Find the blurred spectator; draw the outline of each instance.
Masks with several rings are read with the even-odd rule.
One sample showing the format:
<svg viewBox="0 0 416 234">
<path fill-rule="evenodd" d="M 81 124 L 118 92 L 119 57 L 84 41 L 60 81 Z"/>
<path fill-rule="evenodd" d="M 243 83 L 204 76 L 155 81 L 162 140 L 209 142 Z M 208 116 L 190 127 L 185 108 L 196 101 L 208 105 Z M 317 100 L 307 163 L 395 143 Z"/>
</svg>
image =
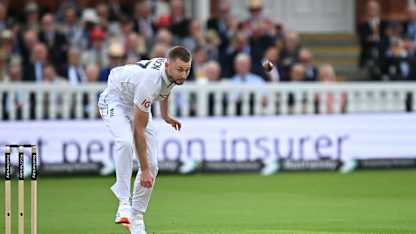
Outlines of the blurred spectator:
<svg viewBox="0 0 416 234">
<path fill-rule="evenodd" d="M 346 109 L 346 101 L 347 97 L 345 92 L 339 93 L 338 95 L 339 101 L 335 101 L 335 96 L 336 94 L 328 92 L 327 93 L 323 92 L 319 93 L 316 93 L 315 96 L 314 106 L 315 106 L 315 114 L 322 113 L 321 107 L 324 107 L 326 109 L 326 113 L 332 113 L 334 112 L 335 104 L 339 103 L 339 110 L 341 113 L 345 113 Z M 320 82 L 327 84 L 330 84 L 336 82 L 336 75 L 334 69 L 332 65 L 326 64 L 319 66 L 319 74 L 318 78 Z M 323 100 L 326 102 L 326 106 L 322 106 L 320 102 Z"/>
<path fill-rule="evenodd" d="M 110 46 L 108 53 L 109 59 L 109 66 L 102 68 L 100 72 L 100 76 L 99 81 L 103 82 L 107 82 L 108 76 L 112 68 L 123 64 L 124 62 L 125 56 L 125 52 L 124 48 L 122 44 L 117 42 L 113 42 Z"/>
<path fill-rule="evenodd" d="M 317 79 L 318 74 L 318 70 L 314 64 L 313 63 L 313 56 L 309 49 L 302 48 L 299 53 L 299 57 L 298 60 L 300 64 L 302 64 L 305 70 L 305 81 L 316 81 Z"/>
<path fill-rule="evenodd" d="M 109 13 L 109 9 L 107 4 L 103 2 L 101 2 L 97 4 L 95 8 L 98 16 L 99 21 L 98 25 L 105 31 L 108 38 L 117 37 L 120 33 L 120 28 L 118 22 L 111 22 L 110 20 Z"/>
<path fill-rule="evenodd" d="M 91 8 L 87 8 L 82 11 L 81 20 L 81 25 L 82 31 L 81 36 L 79 40 L 79 42 L 77 46 L 81 48 L 82 49 L 90 49 L 92 46 L 92 40 L 91 35 L 96 28 L 100 28 L 98 26 L 99 22 L 99 18 L 95 10 Z M 105 34 L 104 32 L 104 36 L 103 40 L 105 40 Z M 103 31 L 101 28 L 99 30 Z"/>
<path fill-rule="evenodd" d="M 67 82 L 66 80 L 57 76 L 57 73 L 55 69 L 52 65 L 48 64 L 44 66 L 44 71 L 43 82 L 54 84 L 66 84 Z"/>
<path fill-rule="evenodd" d="M 208 59 L 211 60 L 218 60 L 219 56 L 219 52 L 220 40 L 217 33 L 213 30 L 208 30 L 210 31 L 207 31 L 205 39 L 205 45 L 204 47 L 206 51 Z"/>
<path fill-rule="evenodd" d="M 208 83 L 213 83 L 218 82 L 221 80 L 220 76 L 221 72 L 221 68 L 218 62 L 212 60 L 207 62 L 204 67 L 204 78 L 198 80 L 198 82 L 203 83 L 201 84 Z M 215 93 L 209 93 L 208 96 L 208 115 L 210 116 L 214 116 L 215 114 L 215 110 L 217 101 L 222 103 L 220 108 L 218 108 L 223 115 L 225 114 L 226 106 L 226 98 L 224 94 L 220 94 L 219 100 L 216 100 L 216 98 Z"/>
<path fill-rule="evenodd" d="M 299 52 L 301 48 L 299 35 L 297 33 L 293 32 L 289 32 L 285 34 L 283 43 L 283 47 L 280 54 L 280 62 L 282 66 L 282 80 L 286 81 L 291 79 L 290 78 L 290 73 L 291 67 L 298 59 Z"/>
<path fill-rule="evenodd" d="M 5 80 L 8 73 L 8 64 L 7 60 L 8 56 L 4 50 L 0 50 L 0 81 Z"/>
<path fill-rule="evenodd" d="M 140 0 L 135 3 L 134 10 L 134 31 L 138 33 L 143 36 L 147 40 L 145 41 L 149 43 L 145 46 L 150 47 L 152 46 L 153 38 L 156 33 L 156 27 L 152 19 L 151 14 L 151 8 L 150 1 L 148 0 Z"/>
<path fill-rule="evenodd" d="M 303 65 L 299 64 L 294 64 L 291 68 L 290 77 L 290 81 L 297 81 L 297 82 L 301 81 L 305 81 L 305 69 Z"/>
<path fill-rule="evenodd" d="M 66 38 L 66 40 L 70 45 L 71 46 L 75 46 L 81 48 L 83 48 L 83 43 L 85 47 L 86 45 L 87 44 L 82 42 L 83 30 L 81 25 L 79 21 L 78 22 L 77 13 L 75 7 L 67 7 L 64 11 L 64 19 L 61 25 L 60 29 L 64 34 Z"/>
<path fill-rule="evenodd" d="M 178 39 L 182 39 L 189 35 L 189 31 L 190 19 L 186 17 L 185 12 L 185 8 L 184 1 L 182 0 L 171 0 L 170 5 L 171 13 L 169 21 L 170 22 L 170 26 L 169 28 L 173 35 L 177 37 Z"/>
<path fill-rule="evenodd" d="M 230 5 L 228 1 L 224 0 L 225 1 L 220 1 L 219 8 L 218 16 L 211 17 L 207 22 L 207 29 L 212 30 L 214 30 L 218 35 L 221 41 L 219 48 L 221 50 L 225 49 L 228 47 L 229 41 L 233 33 L 229 28 L 229 24 L 231 19 L 230 10 Z"/>
<path fill-rule="evenodd" d="M 14 47 L 13 36 L 12 31 L 7 29 L 0 32 L 0 42 L 1 50 L 8 56 L 7 61 L 9 61 L 13 55 L 14 56 L 18 56 L 16 55 L 15 55 L 15 51 L 13 51 Z"/>
<path fill-rule="evenodd" d="M 117 40 L 122 41 L 124 45 L 125 44 L 127 40 L 128 36 L 134 33 L 133 28 L 133 22 L 128 16 L 124 15 L 120 17 L 120 26 L 121 34 L 117 36 Z"/>
<path fill-rule="evenodd" d="M 250 17 L 243 23 L 244 27 L 244 31 L 245 30 L 251 35 L 260 34 L 264 34 L 263 30 L 267 29 L 271 29 L 273 26 L 273 22 L 262 14 L 263 7 L 263 3 L 262 0 L 250 0 L 248 8 L 250 15 Z M 261 32 L 257 31 L 260 30 Z"/>
<path fill-rule="evenodd" d="M 108 0 L 107 3 L 109 11 L 109 18 L 111 22 L 117 21 L 121 21 L 121 18 L 125 15 L 128 10 L 127 8 L 126 10 L 126 5 L 120 4 L 122 3 L 118 0 Z"/>
<path fill-rule="evenodd" d="M 150 59 L 155 58 L 166 57 L 167 50 L 170 48 L 164 43 L 157 43 L 159 44 L 155 44 L 151 52 L 150 53 Z"/>
<path fill-rule="evenodd" d="M 259 76 L 250 72 L 251 66 L 251 61 L 250 57 L 246 54 L 241 53 L 236 56 L 234 63 L 236 74 L 231 78 L 231 82 L 235 84 L 241 84 L 243 83 L 248 84 L 252 84 L 256 85 L 265 83 L 265 81 Z M 242 98 L 241 93 L 236 93 L 232 99 L 236 99 L 236 114 L 241 116 L 242 112 L 242 108 L 243 102 Z M 250 95 L 249 100 L 249 105 L 250 107 L 249 112 L 251 115 L 254 114 L 254 110 L 255 100 L 254 95 Z M 265 104 L 266 100 L 264 95 L 262 103 Z"/>
<path fill-rule="evenodd" d="M 259 84 L 263 84 L 264 80 L 259 76 L 252 73 L 250 73 L 251 65 L 251 59 L 248 55 L 241 53 L 236 56 L 234 63 L 234 65 L 236 73 L 230 80 L 234 83 L 244 83 Z"/>
<path fill-rule="evenodd" d="M 68 63 L 63 69 L 61 73 L 62 76 L 67 78 L 70 85 L 75 86 L 81 83 L 86 82 L 86 78 L 84 68 L 81 63 L 81 52 L 78 48 L 73 47 L 71 48 L 70 48 L 67 55 L 68 59 Z"/>
<path fill-rule="evenodd" d="M 197 47 L 201 47 L 205 45 L 205 35 L 203 31 L 200 23 L 196 20 L 191 20 L 190 24 L 189 35 L 183 39 L 183 46 L 192 51 Z"/>
<path fill-rule="evenodd" d="M 38 32 L 39 28 L 39 8 L 36 2 L 32 1 L 27 4 L 26 4 L 24 9 L 25 17 L 25 23 L 23 29 L 23 31 L 32 30 L 36 32 Z"/>
<path fill-rule="evenodd" d="M 142 59 L 147 58 L 146 51 L 145 39 L 137 34 L 135 33 L 130 33 L 132 34 L 128 35 L 125 47 L 126 58 L 128 62 L 126 63 L 134 63 Z"/>
<path fill-rule="evenodd" d="M 54 17 L 52 14 L 48 13 L 42 17 L 42 25 L 41 29 L 39 33 L 39 40 L 44 43 L 47 47 L 50 60 L 53 64 L 56 69 L 60 69 L 62 64 L 66 64 L 66 57 L 61 55 L 65 55 L 67 50 L 67 42 L 65 36 L 59 32 L 57 30 Z"/>
<path fill-rule="evenodd" d="M 172 35 L 169 30 L 165 29 L 161 29 L 156 33 L 155 43 L 163 43 L 167 46 L 169 47 L 173 45 L 172 44 L 173 40 Z"/>
<path fill-rule="evenodd" d="M 231 42 L 225 53 L 223 58 L 220 57 L 219 60 L 220 64 L 234 64 L 235 57 L 239 54 L 241 53 L 250 54 L 251 49 L 247 41 L 247 34 L 241 31 L 236 33 Z M 222 70 L 222 77 L 230 77 L 234 75 L 235 73 L 235 69 L 234 71 L 235 66 L 224 66 Z"/>
<path fill-rule="evenodd" d="M 85 73 L 87 82 L 92 83 L 94 83 L 98 81 L 99 77 L 99 67 L 95 64 L 89 64 L 86 66 Z"/>
<path fill-rule="evenodd" d="M 193 52 L 192 66 L 190 76 L 190 80 L 197 80 L 203 77 L 204 71 L 203 73 L 203 68 L 205 64 L 207 61 L 207 55 L 203 47 L 197 47 Z"/>
<path fill-rule="evenodd" d="M 372 79 L 376 79 L 381 76 L 380 65 L 380 60 L 382 59 L 383 53 L 381 46 L 381 42 L 384 38 L 384 34 L 387 23 L 380 18 L 380 6 L 378 2 L 372 0 L 367 3 L 367 17 L 366 21 L 359 25 L 359 33 L 361 50 L 360 55 L 360 59 L 359 64 L 361 68 L 367 68 L 369 72 Z"/>
<path fill-rule="evenodd" d="M 23 66 L 26 67 L 31 61 L 32 53 L 33 49 L 38 42 L 38 37 L 36 32 L 32 30 L 24 31 L 23 38 L 20 39 L 18 44 L 19 44 L 18 49 L 20 53 L 22 60 Z"/>
<path fill-rule="evenodd" d="M 386 68 L 385 72 L 387 73 L 388 79 L 393 80 L 409 80 L 413 74 L 412 70 L 411 63 L 412 58 L 408 51 L 405 47 L 405 42 L 400 38 L 392 38 L 390 42 L 390 46 L 386 53 L 385 58 L 385 63 L 386 63 L 384 67 Z"/>
<path fill-rule="evenodd" d="M 416 44 L 416 7 L 415 5 L 411 5 L 408 9 L 408 20 L 409 21 L 405 22 L 404 29 L 406 38 L 408 38 L 413 44 L 413 48 L 415 48 Z"/>
<path fill-rule="evenodd" d="M 24 69 L 24 73 L 23 80 L 26 81 L 36 81 L 38 82 L 43 80 L 43 70 L 44 66 L 48 63 L 48 52 L 46 46 L 42 43 L 38 43 L 34 46 L 32 54 L 31 55 L 31 62 L 26 65 Z"/>
<path fill-rule="evenodd" d="M 84 64 L 88 64 L 92 63 L 96 64 L 100 67 L 104 67 L 109 65 L 108 57 L 108 53 L 107 48 L 104 41 L 105 37 L 105 32 L 99 27 L 97 26 L 91 31 L 90 36 L 92 44 L 92 47 L 86 51 L 82 54 L 82 63 Z"/>
<path fill-rule="evenodd" d="M 9 19 L 8 20 L 7 8 L 4 2 L 0 2 L 0 33 L 4 30 L 8 29 L 11 25 L 11 23 Z"/>
</svg>

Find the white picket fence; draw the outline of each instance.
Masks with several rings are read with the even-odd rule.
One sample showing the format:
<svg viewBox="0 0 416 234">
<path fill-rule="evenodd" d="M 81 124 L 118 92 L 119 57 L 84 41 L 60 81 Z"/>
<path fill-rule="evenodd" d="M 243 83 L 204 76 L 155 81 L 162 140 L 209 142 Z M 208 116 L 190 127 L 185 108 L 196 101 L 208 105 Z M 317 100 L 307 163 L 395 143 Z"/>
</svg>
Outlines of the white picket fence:
<svg viewBox="0 0 416 234">
<path fill-rule="evenodd" d="M 225 82 L 205 84 L 189 83 L 174 89 L 170 99 L 170 112 L 182 116 L 195 116 L 202 117 L 210 115 L 224 115 L 228 116 L 241 115 L 272 115 L 305 114 L 354 113 L 361 112 L 403 112 L 416 110 L 416 83 L 370 83 L 356 82 L 327 84 L 319 83 L 272 83 L 265 85 L 238 85 Z M 0 118 L 12 120 L 18 119 L 27 120 L 32 118 L 37 119 L 66 119 L 97 118 L 97 104 L 98 94 L 105 88 L 105 84 L 85 84 L 75 87 L 64 84 L 26 83 L 0 83 Z M 159 116 L 159 108 L 154 108 L 154 115 Z"/>
</svg>

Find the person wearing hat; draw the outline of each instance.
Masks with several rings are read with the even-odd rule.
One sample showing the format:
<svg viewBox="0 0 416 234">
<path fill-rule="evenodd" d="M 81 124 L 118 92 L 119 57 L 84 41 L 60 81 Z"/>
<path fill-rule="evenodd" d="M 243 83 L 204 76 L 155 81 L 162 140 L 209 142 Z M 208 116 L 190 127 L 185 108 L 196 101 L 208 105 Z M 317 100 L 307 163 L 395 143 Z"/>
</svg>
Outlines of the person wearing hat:
<svg viewBox="0 0 416 234">
<path fill-rule="evenodd" d="M 248 8 L 250 16 L 243 24 L 244 25 L 244 29 L 251 35 L 261 33 L 265 33 L 268 31 L 263 29 L 270 29 L 274 26 L 271 20 L 263 15 L 263 4 L 262 0 L 250 0 Z M 261 29 L 262 31 L 260 32 L 257 30 Z"/>
<path fill-rule="evenodd" d="M 39 29 L 39 12 L 38 5 L 34 2 L 30 2 L 30 3 L 26 5 L 24 9 L 25 17 L 25 21 L 26 21 L 24 25 L 23 31 L 31 30 L 38 31 Z"/>
<path fill-rule="evenodd" d="M 124 63 L 125 55 L 125 50 L 122 44 L 118 42 L 113 42 L 110 46 L 108 52 L 109 62 L 109 66 L 102 69 L 101 68 L 100 74 L 99 81 L 104 82 L 106 82 L 110 73 L 111 69 Z"/>
</svg>

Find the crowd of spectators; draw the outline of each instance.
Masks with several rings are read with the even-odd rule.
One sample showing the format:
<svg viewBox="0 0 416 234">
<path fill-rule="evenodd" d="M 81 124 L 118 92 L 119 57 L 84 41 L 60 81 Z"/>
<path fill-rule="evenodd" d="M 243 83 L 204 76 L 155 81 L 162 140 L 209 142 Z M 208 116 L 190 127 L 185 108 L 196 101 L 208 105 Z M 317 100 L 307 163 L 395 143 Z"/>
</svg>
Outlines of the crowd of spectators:
<svg viewBox="0 0 416 234">
<path fill-rule="evenodd" d="M 19 14 L 9 12 L 8 1 L 0 1 L 0 82 L 33 82 L 66 83 L 72 86 L 81 85 L 85 83 L 106 82 L 110 71 L 113 67 L 127 63 L 135 63 L 139 60 L 165 56 L 167 49 L 174 45 L 183 45 L 193 53 L 192 69 L 189 80 L 202 83 L 222 81 L 237 83 L 252 83 L 261 84 L 269 82 L 335 81 L 335 74 L 329 76 L 320 75 L 319 68 L 314 65 L 312 52 L 303 46 L 298 33 L 288 31 L 281 22 L 275 22 L 263 14 L 264 5 L 261 0 L 250 0 L 247 6 L 248 18 L 241 20 L 231 13 L 231 1 L 219 1 L 218 11 L 205 22 L 201 22 L 187 15 L 184 0 L 141 0 L 125 5 L 113 0 L 97 1 L 92 4 L 80 5 L 88 1 L 63 0 L 55 11 L 46 11 L 35 1 L 28 0 Z M 3 118 L 7 118 L 9 101 L 3 96 Z M 266 72 L 261 65 L 267 60 L 274 64 L 272 71 Z M 31 116 L 34 116 L 35 102 L 33 96 L 31 100 Z M 17 108 L 21 107 L 23 103 L 17 103 Z M 321 69 L 328 70 L 329 65 Z"/>
<path fill-rule="evenodd" d="M 416 73 L 416 5 L 410 5 L 407 10 L 407 19 L 403 21 L 391 20 L 383 19 L 381 15 L 381 5 L 376 1 L 368 1 L 367 8 L 366 20 L 359 25 L 358 31 L 360 40 L 361 52 L 359 63 L 360 67 L 368 71 L 368 76 L 369 80 L 404 81 L 414 80 Z"/>
<path fill-rule="evenodd" d="M 220 64 L 218 76 L 215 80 L 229 79 L 234 81 L 240 79 L 244 82 L 272 82 L 293 80 L 291 68 L 296 64 L 303 67 L 305 75 L 300 77 L 306 81 L 318 80 L 317 67 L 313 65 L 313 57 L 310 51 L 303 47 L 298 34 L 287 31 L 282 23 L 274 22 L 263 14 L 263 3 L 259 0 L 251 0 L 247 6 L 249 17 L 241 20 L 231 14 L 229 1 L 219 1 L 218 14 L 202 22 L 187 16 L 184 0 L 141 0 L 125 6 L 118 1 L 97 1 L 92 5 L 81 6 L 79 1 L 66 0 L 61 2 L 58 8 L 53 12 L 42 10 L 42 6 L 33 1 L 27 1 L 21 15 L 9 12 L 7 1 L 0 1 L 0 81 L 52 81 L 60 79 L 74 85 L 86 82 L 105 82 L 112 67 L 126 63 L 134 63 L 140 60 L 163 56 L 168 48 L 173 45 L 183 45 L 193 53 L 194 58 L 190 80 L 201 81 L 209 81 L 206 70 L 213 67 L 213 63 Z M 272 61 L 275 66 L 272 72 L 266 74 L 261 65 L 266 60 Z M 47 68 L 56 76 L 45 80 L 45 68 Z M 247 55 L 249 59 L 239 60 L 243 55 Z"/>
</svg>

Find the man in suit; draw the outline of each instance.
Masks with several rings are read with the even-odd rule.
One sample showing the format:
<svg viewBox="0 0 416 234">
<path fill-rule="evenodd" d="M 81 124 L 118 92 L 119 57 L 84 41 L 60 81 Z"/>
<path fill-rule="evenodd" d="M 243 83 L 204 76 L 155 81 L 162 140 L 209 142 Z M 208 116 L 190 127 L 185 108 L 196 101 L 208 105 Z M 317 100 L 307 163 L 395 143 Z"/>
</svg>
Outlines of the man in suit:
<svg viewBox="0 0 416 234">
<path fill-rule="evenodd" d="M 46 46 L 42 43 L 37 43 L 33 48 L 33 49 L 31 53 L 31 62 L 25 65 L 24 70 L 23 82 L 24 81 L 34 81 L 39 82 L 43 80 L 43 69 L 44 65 L 46 65 L 48 61 L 48 52 Z"/>
<path fill-rule="evenodd" d="M 361 50 L 359 63 L 360 67 L 370 67 L 378 66 L 378 64 L 383 55 L 381 49 L 381 42 L 383 39 L 385 30 L 387 23 L 380 18 L 380 6 L 378 2 L 374 1 L 369 1 L 367 7 L 367 20 L 360 25 L 359 26 L 359 33 Z"/>
<path fill-rule="evenodd" d="M 66 63 L 66 57 L 61 55 L 66 54 L 67 48 L 67 41 L 65 35 L 57 31 L 54 16 L 48 13 L 42 17 L 41 27 L 41 31 L 39 33 L 39 40 L 44 43 L 47 47 L 50 57 L 51 61 L 56 69 L 61 68 L 60 66 Z"/>
</svg>

